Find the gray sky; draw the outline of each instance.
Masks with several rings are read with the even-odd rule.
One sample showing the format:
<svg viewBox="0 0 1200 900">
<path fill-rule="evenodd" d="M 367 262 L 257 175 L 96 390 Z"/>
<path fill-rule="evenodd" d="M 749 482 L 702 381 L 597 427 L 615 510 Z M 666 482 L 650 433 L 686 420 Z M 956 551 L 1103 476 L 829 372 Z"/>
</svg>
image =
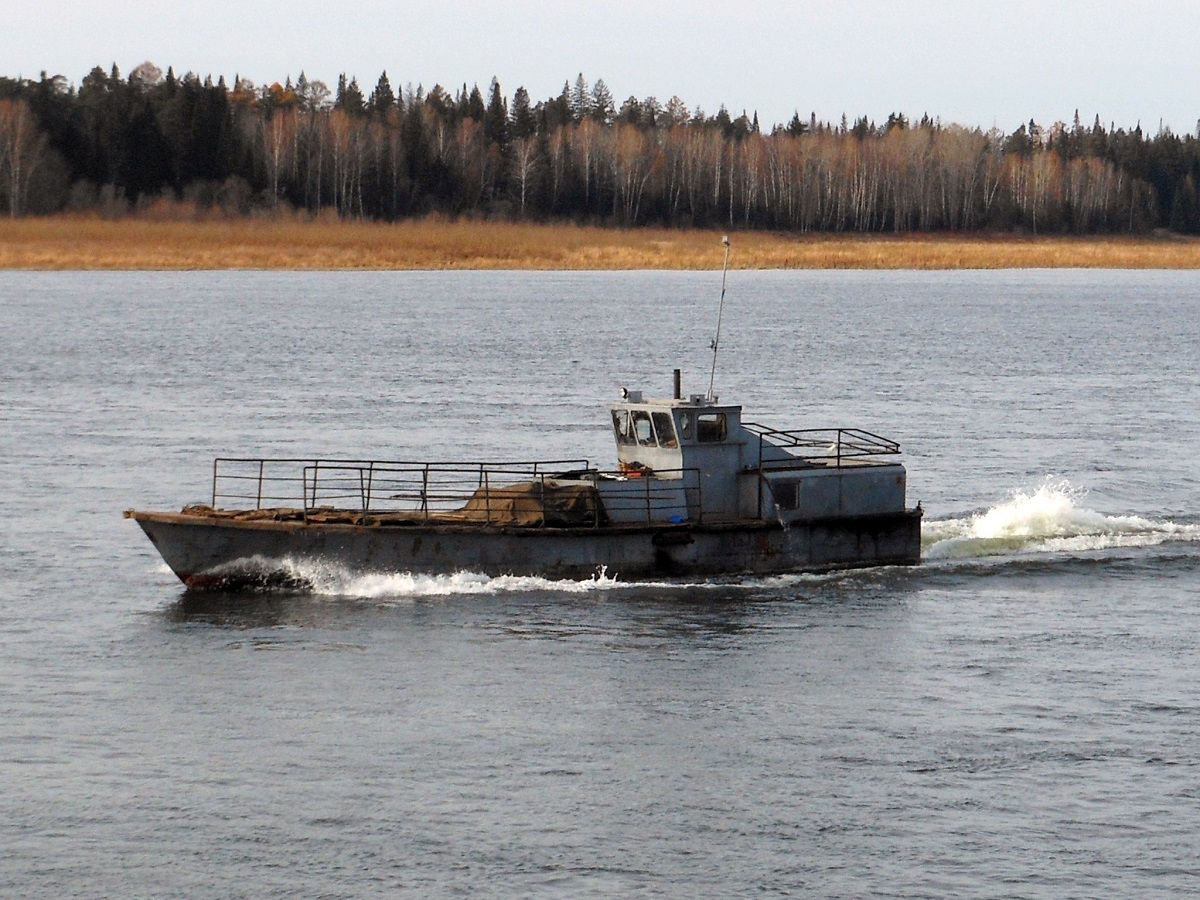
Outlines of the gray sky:
<svg viewBox="0 0 1200 900">
<path fill-rule="evenodd" d="M 794 111 L 831 121 L 865 115 L 879 122 L 894 110 L 917 120 L 924 112 L 945 122 L 1010 131 L 1031 118 L 1044 125 L 1080 118 L 1157 131 L 1160 121 L 1178 133 L 1192 133 L 1200 116 L 1200 2 L 1193 0 L 760 0 L 729 2 L 658 0 L 593 0 L 587 3 L 536 0 L 319 3 L 309 0 L 169 3 L 140 0 L 6 0 L 0 37 L 0 75 L 37 78 L 43 69 L 78 83 L 93 66 L 117 64 L 125 75 L 144 60 L 183 72 L 245 77 L 262 86 L 301 73 L 335 87 L 339 72 L 355 75 L 366 94 L 386 69 L 393 86 L 441 84 L 453 92 L 465 82 L 485 89 L 495 75 L 507 97 L 524 84 L 535 102 L 556 94 L 581 71 L 590 84 L 603 77 L 618 104 L 628 96 L 681 97 L 691 109 L 758 112 L 763 128 L 788 120 Z"/>
</svg>

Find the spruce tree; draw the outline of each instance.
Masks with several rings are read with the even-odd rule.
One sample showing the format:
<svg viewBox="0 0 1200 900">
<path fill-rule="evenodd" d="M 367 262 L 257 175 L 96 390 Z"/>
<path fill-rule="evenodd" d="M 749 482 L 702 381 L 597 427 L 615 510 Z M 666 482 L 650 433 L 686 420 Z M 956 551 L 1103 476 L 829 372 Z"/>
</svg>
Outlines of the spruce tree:
<svg viewBox="0 0 1200 900">
<path fill-rule="evenodd" d="M 571 102 L 571 89 L 568 81 L 564 81 L 563 89 L 556 99 L 547 104 L 547 112 L 548 126 L 552 129 L 558 125 L 566 124 L 573 116 L 573 108 Z"/>
<path fill-rule="evenodd" d="M 340 105 L 346 112 L 353 113 L 362 113 L 365 109 L 365 102 L 364 97 L 355 77 L 351 77 L 349 84 L 346 86 L 342 102 Z"/>
<path fill-rule="evenodd" d="M 480 123 L 484 121 L 486 113 L 486 108 L 478 85 L 474 85 L 467 100 L 466 109 L 466 116 Z"/>
<path fill-rule="evenodd" d="M 598 79 L 592 90 L 590 108 L 590 115 L 599 122 L 606 125 L 611 124 L 615 118 L 616 113 L 612 95 L 603 79 Z"/>
<path fill-rule="evenodd" d="M 490 97 L 484 119 L 485 138 L 503 147 L 508 143 L 508 112 L 507 105 L 501 93 L 501 89 L 497 78 L 493 77 L 490 87 Z"/>
<path fill-rule="evenodd" d="M 570 94 L 569 103 L 572 116 L 575 121 L 580 122 L 590 114 L 590 94 L 587 83 L 582 73 L 579 73 Z"/>
<path fill-rule="evenodd" d="M 647 128 L 652 128 L 656 126 L 663 110 L 661 105 L 655 96 L 651 95 L 641 101 L 642 115 L 642 125 Z"/>
<path fill-rule="evenodd" d="M 383 116 L 396 105 L 396 99 L 385 69 L 383 71 L 369 100 L 369 105 L 372 112 L 378 115 Z"/>
<path fill-rule="evenodd" d="M 517 88 L 514 94 L 511 106 L 511 133 L 514 138 L 519 139 L 531 136 L 535 133 L 537 125 L 534 113 L 531 107 L 529 92 L 523 86 Z"/>
</svg>

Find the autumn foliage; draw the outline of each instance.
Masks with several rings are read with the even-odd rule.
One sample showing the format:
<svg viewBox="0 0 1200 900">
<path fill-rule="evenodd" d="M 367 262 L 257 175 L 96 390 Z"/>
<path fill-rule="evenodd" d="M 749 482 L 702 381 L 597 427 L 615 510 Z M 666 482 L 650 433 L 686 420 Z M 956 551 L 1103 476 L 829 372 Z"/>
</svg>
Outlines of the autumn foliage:
<svg viewBox="0 0 1200 900">
<path fill-rule="evenodd" d="M 0 199 L 9 215 L 71 211 L 118 217 L 166 200 L 229 216 L 269 213 L 390 222 L 436 214 L 485 220 L 560 221 L 626 227 L 652 226 L 865 234 L 1004 231 L 1032 234 L 1136 234 L 1157 228 L 1200 233 L 1195 181 L 1200 175 L 1200 141 L 1083 124 L 1027 125 L 1010 134 L 893 115 L 881 126 L 863 119 L 836 125 L 798 117 L 767 132 L 754 117 L 689 110 L 681 99 L 629 98 L 617 108 L 603 81 L 565 83 L 561 95 L 534 104 L 523 87 L 507 99 L 494 79 L 486 93 L 477 88 L 394 91 L 385 73 L 368 95 L 343 75 L 335 92 L 304 77 L 265 87 L 167 72 L 145 63 L 128 76 L 95 68 L 76 89 L 60 77 L 31 81 L 0 78 Z"/>
</svg>

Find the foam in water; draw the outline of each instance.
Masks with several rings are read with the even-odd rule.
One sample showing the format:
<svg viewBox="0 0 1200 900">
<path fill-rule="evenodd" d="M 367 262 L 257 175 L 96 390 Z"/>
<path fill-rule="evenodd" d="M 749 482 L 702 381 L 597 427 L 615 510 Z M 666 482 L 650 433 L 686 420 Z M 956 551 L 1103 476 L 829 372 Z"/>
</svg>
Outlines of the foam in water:
<svg viewBox="0 0 1200 900">
<path fill-rule="evenodd" d="M 332 596 L 350 596 L 370 599 L 396 597 L 434 597 L 456 595 L 489 594 L 536 591 L 551 591 L 575 593 L 610 590 L 618 586 L 618 582 L 601 571 L 592 578 L 584 580 L 557 580 L 528 576 L 490 576 L 465 571 L 447 575 L 427 575 L 407 573 L 386 573 L 355 575 L 327 567 L 316 578 L 311 580 L 313 593 Z"/>
<path fill-rule="evenodd" d="M 1006 501 L 972 517 L 924 522 L 922 538 L 925 559 L 957 559 L 1037 552 L 1072 552 L 1155 545 L 1168 540 L 1200 540 L 1200 526 L 1155 521 L 1137 516 L 1108 516 L 1081 506 L 1086 491 L 1074 487 L 1067 480 L 1050 477 L 1031 492 L 1017 491 Z"/>
<path fill-rule="evenodd" d="M 257 556 L 229 565 L 228 574 L 262 581 L 262 588 L 299 590 L 319 596 L 370 599 L 410 599 L 471 595 L 495 595 L 508 593 L 549 592 L 580 594 L 647 588 L 682 591 L 777 588 L 785 588 L 807 582 L 818 582 L 851 577 L 853 572 L 837 572 L 821 574 L 802 573 L 750 578 L 662 582 L 620 581 L 601 567 L 593 577 L 585 579 L 554 579 L 532 576 L 492 576 L 466 571 L 443 575 L 416 574 L 408 572 L 388 573 L 355 573 L 335 564 L 313 560 L 273 559 Z M 209 573 L 220 576 L 222 569 Z"/>
<path fill-rule="evenodd" d="M 478 573 L 460 572 L 449 575 L 423 575 L 404 573 L 355 575 L 322 565 L 319 575 L 311 565 L 288 565 L 297 577 L 307 578 L 314 594 L 372 599 L 438 597 L 464 595 L 489 595 L 548 591 L 561 593 L 588 594 L 646 588 L 671 591 L 783 588 L 810 581 L 822 581 L 847 577 L 847 572 L 820 574 L 799 574 L 741 579 L 735 582 L 720 580 L 655 582 L 625 581 L 609 576 L 603 568 L 591 579 L 550 579 L 532 576 L 489 576 Z"/>
<path fill-rule="evenodd" d="M 264 587 L 298 588 L 316 595 L 367 598 L 404 597 L 408 598 L 474 594 L 492 594 L 541 590 L 578 593 L 608 590 L 619 585 L 602 567 L 590 580 L 557 580 L 527 576 L 490 576 L 465 571 L 444 575 L 429 575 L 406 572 L 390 573 L 354 573 L 334 563 L 308 559 L 272 559 L 256 556 L 210 571 L 211 576 L 220 576 L 226 571 L 239 579 L 247 578 L 252 582 L 261 580 Z"/>
</svg>

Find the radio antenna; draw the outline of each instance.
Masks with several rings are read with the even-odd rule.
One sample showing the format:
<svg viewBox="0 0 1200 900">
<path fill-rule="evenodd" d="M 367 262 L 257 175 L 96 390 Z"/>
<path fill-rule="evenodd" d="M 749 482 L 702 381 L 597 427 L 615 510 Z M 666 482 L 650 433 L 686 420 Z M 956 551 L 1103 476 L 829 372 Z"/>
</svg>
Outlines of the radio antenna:
<svg viewBox="0 0 1200 900">
<path fill-rule="evenodd" d="M 721 238 L 725 249 L 720 299 L 715 337 L 709 342 L 713 354 L 709 388 L 707 398 L 711 402 L 715 400 L 714 392 L 715 372 L 717 361 L 726 288 L 726 279 L 728 267 L 730 248 L 730 242 L 727 234 Z"/>
</svg>

